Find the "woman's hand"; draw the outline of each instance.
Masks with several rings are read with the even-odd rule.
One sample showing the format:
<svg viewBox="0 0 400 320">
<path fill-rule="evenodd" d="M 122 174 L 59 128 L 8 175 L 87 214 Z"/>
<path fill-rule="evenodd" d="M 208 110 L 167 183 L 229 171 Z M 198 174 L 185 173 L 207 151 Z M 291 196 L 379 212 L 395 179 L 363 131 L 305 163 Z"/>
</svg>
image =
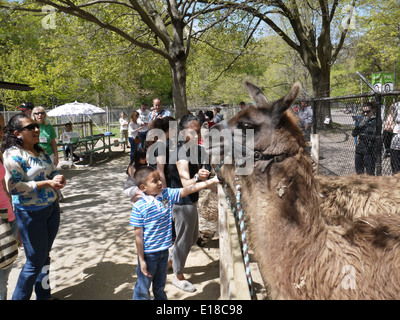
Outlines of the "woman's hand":
<svg viewBox="0 0 400 320">
<path fill-rule="evenodd" d="M 55 154 L 54 157 L 54 166 L 57 167 L 59 162 L 58 155 L 59 154 Z"/>
<path fill-rule="evenodd" d="M 36 181 L 35 182 L 38 189 L 47 188 L 45 187 L 50 187 L 57 191 L 61 189 L 66 185 L 66 181 L 63 175 L 56 175 L 52 180 Z"/>
<path fill-rule="evenodd" d="M 131 198 L 131 202 L 134 203 L 141 198 L 143 191 L 138 188 L 137 188 L 133 197 Z"/>
<path fill-rule="evenodd" d="M 63 175 L 56 175 L 51 181 L 51 187 L 57 191 L 61 189 L 66 185 L 66 181 Z"/>
<path fill-rule="evenodd" d="M 206 169 L 201 168 L 198 172 L 198 176 L 199 180 L 206 180 L 210 174 L 210 173 L 211 172 Z"/>
</svg>

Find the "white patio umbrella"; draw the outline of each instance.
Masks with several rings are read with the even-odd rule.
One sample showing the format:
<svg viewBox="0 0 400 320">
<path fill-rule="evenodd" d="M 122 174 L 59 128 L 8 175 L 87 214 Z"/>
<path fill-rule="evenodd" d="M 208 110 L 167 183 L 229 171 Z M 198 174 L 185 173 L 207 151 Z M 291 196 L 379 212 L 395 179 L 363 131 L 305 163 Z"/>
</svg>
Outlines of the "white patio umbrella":
<svg viewBox="0 0 400 320">
<path fill-rule="evenodd" d="M 70 116 L 88 116 L 102 133 L 103 131 L 91 117 L 93 115 L 105 114 L 105 111 L 99 107 L 86 103 L 82 103 L 75 101 L 75 102 L 62 105 L 55 108 L 47 112 L 47 116 L 53 117 L 68 116 L 72 123 Z"/>
<path fill-rule="evenodd" d="M 57 107 L 47 112 L 47 115 L 52 117 L 61 116 L 76 116 L 87 115 L 89 116 L 99 114 L 105 114 L 106 112 L 102 109 L 96 106 L 86 103 L 81 103 L 76 101 L 72 103 L 68 103 Z"/>
</svg>

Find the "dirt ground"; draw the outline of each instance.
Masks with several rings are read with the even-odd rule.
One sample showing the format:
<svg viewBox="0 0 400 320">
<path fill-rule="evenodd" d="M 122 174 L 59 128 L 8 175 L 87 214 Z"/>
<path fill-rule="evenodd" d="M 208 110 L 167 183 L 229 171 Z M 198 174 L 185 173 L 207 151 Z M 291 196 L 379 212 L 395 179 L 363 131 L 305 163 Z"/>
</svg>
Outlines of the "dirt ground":
<svg viewBox="0 0 400 320">
<path fill-rule="evenodd" d="M 134 285 L 136 281 L 137 256 L 133 228 L 129 226 L 129 221 L 131 206 L 129 199 L 123 194 L 122 189 L 126 178 L 125 169 L 129 162 L 129 151 L 121 152 L 121 148 L 115 148 L 113 156 L 89 167 L 60 170 L 67 180 L 67 185 L 62 191 L 65 199 L 61 204 L 62 210 L 60 228 L 51 253 L 51 274 L 50 278 L 53 296 L 58 299 L 87 300 L 128 300 L 132 299 Z M 216 300 L 220 297 L 219 278 L 219 258 L 218 239 L 213 239 L 203 248 L 193 246 L 186 263 L 185 274 L 186 278 L 196 286 L 197 291 L 193 293 L 187 293 L 178 289 L 172 285 L 172 273 L 169 272 L 165 290 L 168 298 L 172 300 Z M 11 298 L 19 273 L 25 260 L 23 248 L 10 274 L 8 289 L 8 300 Z M 35 299 L 34 292 L 31 299 Z"/>
</svg>

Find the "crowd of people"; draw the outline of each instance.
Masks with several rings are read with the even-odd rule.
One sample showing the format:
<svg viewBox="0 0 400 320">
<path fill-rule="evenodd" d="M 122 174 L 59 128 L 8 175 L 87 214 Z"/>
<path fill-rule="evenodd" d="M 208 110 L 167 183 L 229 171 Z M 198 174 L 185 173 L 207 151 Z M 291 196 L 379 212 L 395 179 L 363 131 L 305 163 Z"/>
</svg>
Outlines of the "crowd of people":
<svg viewBox="0 0 400 320">
<path fill-rule="evenodd" d="M 207 120 L 209 128 L 224 119 L 217 106 L 213 111 L 202 111 L 196 116 L 189 114 L 181 119 L 177 127 L 178 132 L 184 136 L 186 140 L 198 139 L 197 150 L 185 149 L 186 156 L 170 163 L 168 157 L 171 146 L 169 137 L 171 121 L 175 121 L 168 110 L 164 109 L 159 98 L 154 98 L 152 110 L 147 110 L 147 103 L 142 103 L 139 109 L 132 112 L 129 117 L 123 112 L 120 116 L 121 138 L 130 142 L 130 162 L 126 170 L 127 179 L 123 188 L 132 203 L 130 223 L 134 228 L 138 255 L 138 280 L 134 289 L 133 299 L 148 299 L 150 284 L 153 284 L 154 298 L 159 299 L 166 299 L 164 291 L 167 268 L 172 268 L 174 275 L 173 284 L 181 290 L 192 292 L 196 291 L 195 286 L 185 279 L 184 272 L 185 263 L 191 248 L 198 239 L 199 233 L 197 204 L 200 190 L 207 187 L 214 188 L 218 181 L 216 177 L 210 179 L 210 165 L 201 165 L 202 161 L 191 161 L 190 153 L 202 154 L 200 127 Z M 0 163 L 0 178 L 2 182 L 0 189 L 0 207 L 7 208 L 9 224 L 14 237 L 25 250 L 26 260 L 20 272 L 11 298 L 17 300 L 30 299 L 34 290 L 38 300 L 52 299 L 49 281 L 50 263 L 50 252 L 58 231 L 61 211 L 59 203 L 62 199 L 61 189 L 66 185 L 66 179 L 57 172 L 58 156 L 56 136 L 55 130 L 48 120 L 45 109 L 28 102 L 18 107 L 22 113 L 12 116 L 6 125 L 0 116 L 0 137 L 2 141 Z M 0 301 L 7 298 L 8 278 L 13 265 L 0 270 Z M 147 135 L 151 129 L 159 129 L 164 135 L 152 137 Z M 68 122 L 64 128 L 67 135 L 73 128 Z M 179 149 L 184 147 L 184 141 L 172 147 Z M 152 147 L 154 152 L 149 158 L 149 151 Z"/>
<path fill-rule="evenodd" d="M 207 187 L 212 188 L 216 191 L 214 184 L 218 182 L 216 177 L 210 179 L 211 167 L 207 164 L 202 165 L 203 161 L 200 157 L 205 154 L 201 142 L 201 125 L 206 121 L 210 127 L 223 119 L 220 108 L 216 108 L 212 111 L 200 111 L 196 116 L 191 114 L 183 116 L 177 125 L 175 133 L 181 136 L 180 142 L 170 140 L 171 131 L 175 129 L 169 127 L 175 120 L 170 113 L 161 107 L 161 102 L 158 98 L 153 101 L 153 108 L 152 112 L 147 112 L 146 105 L 142 104 L 139 111 L 133 111 L 138 114 L 133 117 L 132 134 L 140 135 L 141 143 L 132 154 L 134 146 L 131 142 L 131 160 L 126 172 L 127 178 L 124 187 L 124 193 L 132 200 L 133 207 L 129 224 L 134 227 L 138 257 L 137 275 L 138 279 L 135 285 L 133 299 L 149 299 L 151 283 L 153 287 L 153 294 L 155 299 L 167 299 L 164 290 L 166 280 L 167 268 L 171 268 L 174 275 L 172 284 L 183 291 L 190 292 L 196 291 L 195 286 L 184 277 L 184 267 L 191 248 L 199 239 L 199 230 L 197 205 L 200 190 Z M 169 153 L 176 147 L 178 158 L 174 161 L 169 161 Z M 194 148 L 185 148 L 185 143 L 192 139 L 196 141 Z M 192 160 L 191 153 L 197 156 L 196 162 Z M 152 129 L 159 129 L 151 131 L 152 135 L 143 134 Z M 183 147 L 185 152 L 179 152 Z M 159 132 L 155 136 L 152 132 Z"/>
<path fill-rule="evenodd" d="M 363 103 L 362 108 L 362 114 L 356 121 L 356 125 L 352 132 L 352 136 L 356 138 L 355 159 L 355 167 L 357 175 L 365 173 L 369 175 L 376 175 L 375 169 L 377 160 L 377 119 L 376 115 L 377 107 L 374 101 Z M 390 158 L 390 163 L 392 174 L 397 174 L 400 170 L 400 103 L 396 102 L 391 105 L 387 114 L 381 114 L 382 121 L 384 119 L 382 126 L 383 158 Z"/>
<path fill-rule="evenodd" d="M 355 122 L 355 126 L 351 133 L 355 140 L 355 145 L 354 164 L 356 173 L 361 174 L 376 175 L 377 151 L 378 147 L 377 140 L 377 119 L 376 115 L 377 107 L 375 101 L 368 101 L 361 104 L 361 115 L 352 116 Z M 384 107 L 382 107 L 382 126 L 383 158 L 390 158 L 390 165 L 392 174 L 400 173 L 400 102 L 395 102 L 390 107 L 386 115 L 384 112 Z M 310 136 L 313 119 L 313 111 L 304 99 L 300 104 L 293 107 L 293 110 L 297 115 L 299 119 L 299 127 L 303 130 L 306 141 L 310 141 Z"/>
<path fill-rule="evenodd" d="M 127 178 L 123 186 L 124 193 L 133 204 L 129 224 L 134 227 L 138 261 L 137 266 L 137 280 L 133 292 L 133 299 L 150 299 L 150 285 L 155 299 L 167 299 L 164 289 L 168 267 L 174 274 L 172 284 L 183 291 L 194 292 L 197 288 L 184 277 L 185 264 L 192 246 L 199 240 L 199 230 L 197 205 L 200 190 L 207 188 L 216 191 L 217 177 L 210 178 L 211 169 L 207 161 L 201 158 L 205 153 L 203 149 L 200 130 L 204 122 L 210 128 L 224 119 L 219 107 L 209 110 L 201 110 L 197 115 L 187 114 L 173 127 L 169 126 L 176 121 L 168 110 L 164 109 L 159 98 L 155 98 L 150 111 L 145 102 L 128 116 L 123 111 L 120 115 L 120 128 L 121 138 L 130 142 L 130 161 L 126 171 Z M 52 299 L 50 285 L 43 286 L 43 278 L 49 279 L 50 265 L 49 254 L 58 231 L 61 211 L 59 203 L 62 199 L 61 189 L 66 185 L 66 179 L 57 172 L 58 156 L 55 130 L 49 122 L 44 108 L 28 102 L 20 106 L 21 113 L 14 115 L 5 125 L 4 118 L 0 115 L 0 138 L 2 142 L 0 157 L 0 208 L 6 208 L 11 231 L 20 246 L 24 246 L 26 261 L 21 270 L 12 296 L 13 300 L 30 299 L 33 291 L 38 299 Z M 358 139 L 355 150 L 355 165 L 357 173 L 375 174 L 376 152 L 376 105 L 372 102 L 362 104 L 362 115 L 351 134 Z M 395 103 L 391 107 L 384 123 L 383 138 L 386 156 L 390 156 L 393 174 L 400 171 L 400 103 Z M 312 110 L 305 101 L 301 101 L 297 113 L 305 138 L 309 142 L 313 115 Z M 7 298 L 7 283 L 12 266 L 0 270 L 0 300 Z M 176 150 L 177 161 L 168 161 L 172 150 Z M 73 130 L 67 122 L 66 132 Z M 172 139 L 170 132 L 181 139 Z M 239 109 L 247 108 L 243 101 Z M 186 143 L 194 139 L 195 145 Z"/>
</svg>

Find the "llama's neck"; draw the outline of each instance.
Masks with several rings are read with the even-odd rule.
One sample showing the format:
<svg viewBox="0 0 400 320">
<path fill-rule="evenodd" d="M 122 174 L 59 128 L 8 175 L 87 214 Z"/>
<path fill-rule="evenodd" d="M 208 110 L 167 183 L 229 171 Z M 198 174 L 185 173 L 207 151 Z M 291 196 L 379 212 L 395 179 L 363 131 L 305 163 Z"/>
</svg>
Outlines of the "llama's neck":
<svg viewBox="0 0 400 320">
<path fill-rule="evenodd" d="M 259 262 L 270 271 L 271 276 L 280 274 L 282 279 L 290 277 L 283 270 L 282 266 L 292 263 L 293 256 L 301 256 L 305 254 L 315 254 L 320 250 L 316 246 L 325 241 L 316 241 L 321 237 L 326 237 L 325 226 L 319 211 L 318 196 L 312 173 L 312 167 L 307 166 L 309 159 L 299 156 L 299 158 L 288 159 L 283 171 L 283 163 L 279 167 L 273 168 L 268 172 L 268 176 L 259 177 L 256 184 L 252 181 L 253 187 L 245 188 L 248 192 L 244 197 L 243 208 L 249 217 L 250 245 L 256 254 Z"/>
<path fill-rule="evenodd" d="M 248 198 L 256 196 L 263 209 L 275 225 L 278 223 L 293 223 L 300 230 L 304 225 L 307 230 L 311 224 L 315 227 L 324 225 L 323 224 L 319 209 L 319 199 L 317 190 L 313 175 L 311 162 L 309 156 L 302 154 L 286 159 L 286 163 L 276 164 L 265 175 L 255 174 L 250 181 L 252 185 L 247 188 L 248 192 Z M 251 203 L 255 203 L 254 198 Z"/>
</svg>

